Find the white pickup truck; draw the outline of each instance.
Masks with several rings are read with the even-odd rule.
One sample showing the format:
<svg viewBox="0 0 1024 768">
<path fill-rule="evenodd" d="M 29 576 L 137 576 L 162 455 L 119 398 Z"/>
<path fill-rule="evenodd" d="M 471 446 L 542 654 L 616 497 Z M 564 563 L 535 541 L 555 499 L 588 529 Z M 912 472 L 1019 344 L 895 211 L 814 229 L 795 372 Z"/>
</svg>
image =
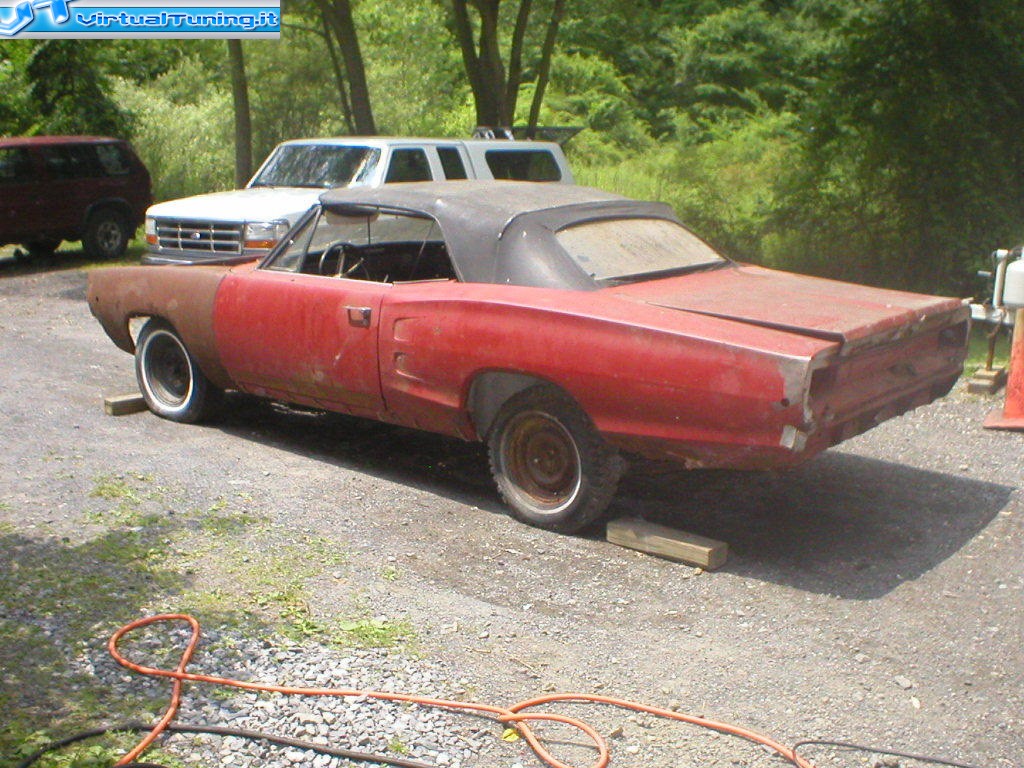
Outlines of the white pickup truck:
<svg viewBox="0 0 1024 768">
<path fill-rule="evenodd" d="M 277 146 L 244 189 L 200 195 L 156 204 L 148 209 L 145 222 L 147 250 L 142 262 L 150 264 L 181 264 L 242 262 L 264 256 L 327 188 L 352 186 L 375 186 L 398 182 L 471 179 L 502 179 L 565 183 L 573 183 L 573 178 L 560 146 L 552 142 L 478 139 L 469 140 L 371 137 L 347 137 L 287 141 Z"/>
</svg>

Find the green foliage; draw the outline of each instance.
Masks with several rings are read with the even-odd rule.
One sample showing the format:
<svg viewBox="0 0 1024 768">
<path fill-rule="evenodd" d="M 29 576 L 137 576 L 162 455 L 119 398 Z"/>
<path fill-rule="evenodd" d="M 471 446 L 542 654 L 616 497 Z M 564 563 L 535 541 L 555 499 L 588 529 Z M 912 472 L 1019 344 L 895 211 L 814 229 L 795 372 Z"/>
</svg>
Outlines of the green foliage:
<svg viewBox="0 0 1024 768">
<path fill-rule="evenodd" d="M 356 20 L 362 35 L 360 43 L 368 68 L 368 77 L 378 128 L 383 134 L 431 136 L 466 136 L 474 126 L 474 111 L 458 48 L 445 25 L 446 18 L 437 5 L 416 0 L 395 0 L 387 3 L 363 2 L 356 7 Z"/>
<path fill-rule="evenodd" d="M 636 114 L 634 101 L 626 85 L 610 63 L 602 59 L 581 54 L 555 55 L 552 64 L 551 79 L 539 124 L 583 126 L 587 130 L 575 137 L 570 145 L 573 159 L 579 158 L 582 164 L 613 163 L 629 156 L 635 156 L 652 147 L 653 142 L 645 125 Z M 520 103 L 527 111 L 529 99 L 520 99 Z"/>
<path fill-rule="evenodd" d="M 927 289 L 965 290 L 978 258 L 1000 243 L 1013 243 L 1020 235 L 1020 223 L 1024 218 L 1024 150 L 1018 125 L 1024 116 L 1024 64 L 1017 43 L 1024 18 L 1024 7 L 992 0 L 935 3 L 922 0 L 877 0 L 857 5 L 839 30 L 836 66 L 823 81 L 808 115 L 811 126 L 800 159 L 784 182 L 792 203 L 779 214 L 798 224 L 784 249 L 819 262 L 843 248 L 856 271 L 886 282 Z"/>
<path fill-rule="evenodd" d="M 971 275 L 992 248 L 1019 242 L 1024 214 L 1023 62 L 1017 41 L 1024 22 L 1024 6 L 1004 0 L 868 0 L 858 4 L 822 0 L 578 0 L 567 5 L 540 123 L 586 127 L 567 149 L 579 181 L 673 204 L 693 227 L 731 255 L 775 266 L 865 282 L 950 292 L 968 292 Z M 150 167 L 158 200 L 228 188 L 233 185 L 232 106 L 223 41 L 140 41 L 72 43 L 9 40 L 0 51 L 0 131 L 10 134 L 54 131 L 131 132 L 136 148 Z M 396 0 L 361 0 L 353 5 L 377 123 L 387 134 L 465 136 L 474 123 L 475 108 L 446 4 Z M 281 139 L 345 133 L 344 104 L 314 2 L 298 0 L 287 8 L 282 40 L 245 42 L 257 162 Z M 543 24 L 535 23 L 526 36 L 517 121 L 526 121 Z M 534 0 L 534 21 L 547 18 L 552 0 Z M 510 27 L 517 4 L 504 3 L 501 24 Z"/>
<path fill-rule="evenodd" d="M 224 80 L 213 76 L 207 62 L 198 57 L 188 57 L 180 61 L 174 68 L 150 83 L 140 86 L 123 79 L 115 79 L 113 92 L 119 103 L 133 115 L 135 127 L 133 144 L 149 168 L 153 181 L 155 199 L 160 200 L 177 198 L 193 194 L 231 188 L 233 180 L 232 113 L 230 89 Z"/>
<path fill-rule="evenodd" d="M 38 121 L 27 129 L 28 133 L 127 135 L 129 126 L 128 116 L 109 96 L 110 89 L 106 70 L 102 63 L 102 49 L 97 47 L 97 41 L 84 42 L 51 39 L 35 42 L 25 61 L 25 74 L 29 87 L 30 104 L 37 111 Z"/>
</svg>

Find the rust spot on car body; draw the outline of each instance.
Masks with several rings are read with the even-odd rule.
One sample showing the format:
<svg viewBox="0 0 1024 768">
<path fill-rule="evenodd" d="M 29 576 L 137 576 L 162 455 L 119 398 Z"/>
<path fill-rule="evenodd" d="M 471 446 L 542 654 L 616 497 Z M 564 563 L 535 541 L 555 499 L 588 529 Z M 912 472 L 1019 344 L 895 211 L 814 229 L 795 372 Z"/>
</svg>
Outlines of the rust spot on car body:
<svg viewBox="0 0 1024 768">
<path fill-rule="evenodd" d="M 222 387 L 231 386 L 231 379 L 221 364 L 216 344 L 213 316 L 214 303 L 218 288 L 229 268 L 221 266 L 186 267 L 182 266 L 154 266 L 145 268 L 125 267 L 96 270 L 89 274 L 87 297 L 90 309 L 114 343 L 125 352 L 134 353 L 134 344 L 129 325 L 130 319 L 138 317 L 162 317 L 174 327 L 206 376 L 216 385 Z"/>
</svg>

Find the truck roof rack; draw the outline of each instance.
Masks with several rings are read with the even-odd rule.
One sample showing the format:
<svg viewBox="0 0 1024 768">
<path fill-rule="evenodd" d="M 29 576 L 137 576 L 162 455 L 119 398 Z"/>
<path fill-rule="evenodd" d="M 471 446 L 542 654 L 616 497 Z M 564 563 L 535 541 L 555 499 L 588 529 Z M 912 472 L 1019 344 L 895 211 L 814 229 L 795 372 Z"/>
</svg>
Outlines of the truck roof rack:
<svg viewBox="0 0 1024 768">
<path fill-rule="evenodd" d="M 531 136 L 528 126 L 497 127 L 487 126 L 478 126 L 473 130 L 472 139 L 532 139 L 555 142 L 563 146 L 569 142 L 575 135 L 584 130 L 584 126 L 538 126 L 534 128 Z"/>
</svg>

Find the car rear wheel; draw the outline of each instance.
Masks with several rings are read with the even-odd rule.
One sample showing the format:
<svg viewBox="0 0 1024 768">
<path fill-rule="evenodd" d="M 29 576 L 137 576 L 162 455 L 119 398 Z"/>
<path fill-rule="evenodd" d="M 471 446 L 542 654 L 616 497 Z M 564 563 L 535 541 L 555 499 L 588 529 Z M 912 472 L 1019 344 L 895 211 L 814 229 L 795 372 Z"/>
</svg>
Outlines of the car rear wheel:
<svg viewBox="0 0 1024 768">
<path fill-rule="evenodd" d="M 193 423 L 208 417 L 216 405 L 221 393 L 205 376 L 173 327 L 161 319 L 151 318 L 143 327 L 136 346 L 135 363 L 138 384 L 148 407 L 157 415 L 173 421 Z"/>
<path fill-rule="evenodd" d="M 488 439 L 491 469 L 501 495 L 517 519 L 537 527 L 568 533 L 580 531 L 599 520 L 605 513 L 616 490 L 624 465 L 617 451 L 606 443 L 577 404 L 554 387 L 538 386 L 520 392 L 509 399 L 499 411 Z"/>
<path fill-rule="evenodd" d="M 120 258 L 124 253 L 131 235 L 128 225 L 122 213 L 112 208 L 101 208 L 90 215 L 87 221 L 83 241 L 83 248 L 89 257 L 99 259 L 113 259 Z"/>
</svg>

